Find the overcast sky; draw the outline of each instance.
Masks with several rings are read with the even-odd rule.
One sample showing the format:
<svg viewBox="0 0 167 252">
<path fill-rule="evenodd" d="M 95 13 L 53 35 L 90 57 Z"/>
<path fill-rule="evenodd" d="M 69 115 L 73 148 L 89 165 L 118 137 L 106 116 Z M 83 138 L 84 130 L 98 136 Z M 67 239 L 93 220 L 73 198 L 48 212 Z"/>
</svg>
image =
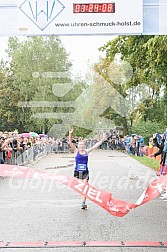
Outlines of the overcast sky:
<svg viewBox="0 0 167 252">
<path fill-rule="evenodd" d="M 98 48 L 102 46 L 107 42 L 113 38 L 113 36 L 62 36 L 61 39 L 66 49 L 70 54 L 70 58 L 72 61 L 74 69 L 74 72 L 78 73 L 81 72 L 82 74 L 86 72 L 88 66 L 88 61 L 90 62 L 89 63 L 93 63 L 97 61 L 99 57 L 104 55 L 104 53 L 98 51 Z"/>
</svg>

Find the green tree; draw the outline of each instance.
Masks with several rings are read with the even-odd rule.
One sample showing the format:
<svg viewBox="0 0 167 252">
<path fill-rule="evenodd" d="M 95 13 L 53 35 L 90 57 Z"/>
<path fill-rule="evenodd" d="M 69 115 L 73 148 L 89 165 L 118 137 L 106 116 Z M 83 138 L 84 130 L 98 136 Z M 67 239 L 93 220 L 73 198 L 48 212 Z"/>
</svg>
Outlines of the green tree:
<svg viewBox="0 0 167 252">
<path fill-rule="evenodd" d="M 165 103 L 165 99 L 166 98 L 162 99 L 163 90 L 166 94 L 166 88 L 167 84 L 166 75 L 167 77 L 166 70 L 167 62 L 166 58 L 167 50 L 166 44 L 167 40 L 167 36 L 118 36 L 117 38 L 109 42 L 104 46 L 99 49 L 106 53 L 106 57 L 102 64 L 98 64 L 98 68 L 105 78 L 108 78 L 108 69 L 111 64 L 115 60 L 119 57 L 124 61 L 128 62 L 132 66 L 133 72 L 131 79 L 127 82 L 122 85 L 114 85 L 111 79 L 107 81 L 109 81 L 112 85 L 116 89 L 125 97 L 128 97 L 128 92 L 129 88 L 137 87 L 140 83 L 146 83 L 148 86 L 148 92 L 150 93 L 150 97 L 145 100 L 138 109 L 135 109 L 129 117 L 121 117 L 115 113 L 112 109 L 107 109 L 105 116 L 113 119 L 119 124 L 123 125 L 124 129 L 124 132 L 131 131 L 131 129 L 136 120 L 140 118 L 140 120 L 145 122 L 153 120 L 157 122 L 163 122 L 166 117 L 165 115 L 166 107 Z M 114 69 L 111 69 L 113 75 Z"/>
<path fill-rule="evenodd" d="M 21 40 L 14 37 L 9 38 L 7 53 L 8 59 L 5 63 L 2 59 L 0 67 L 1 73 L 0 80 L 1 96 L 0 94 L 1 104 L 0 110 L 1 112 L 1 129 L 6 130 L 11 130 L 17 128 L 19 132 L 28 131 L 44 132 L 47 133 L 54 124 L 62 122 L 60 120 L 43 116 L 43 113 L 61 113 L 72 112 L 76 109 L 73 107 L 65 108 L 62 102 L 75 101 L 86 87 L 85 83 L 78 75 L 77 79 L 73 77 L 70 70 L 72 65 L 68 58 L 68 54 L 63 46 L 59 37 L 53 36 L 47 37 L 29 37 Z M 67 84 L 69 84 L 72 89 L 63 96 Z M 54 102 L 58 102 L 62 103 L 62 107 L 58 106 L 54 106 Z M 78 128 L 78 132 L 85 134 L 83 128 Z M 42 115 L 42 118 L 37 118 L 33 116 L 38 114 Z M 62 92 L 62 97 L 57 90 Z"/>
</svg>

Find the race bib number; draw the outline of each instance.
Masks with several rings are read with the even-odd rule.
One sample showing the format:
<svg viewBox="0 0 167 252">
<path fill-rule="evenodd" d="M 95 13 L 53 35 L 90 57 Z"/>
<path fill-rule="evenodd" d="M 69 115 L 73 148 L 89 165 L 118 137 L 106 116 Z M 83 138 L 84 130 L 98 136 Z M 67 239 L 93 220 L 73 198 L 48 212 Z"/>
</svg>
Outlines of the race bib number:
<svg viewBox="0 0 167 252">
<path fill-rule="evenodd" d="M 77 171 L 87 171 L 87 165 L 85 164 L 78 164 L 77 167 Z"/>
</svg>

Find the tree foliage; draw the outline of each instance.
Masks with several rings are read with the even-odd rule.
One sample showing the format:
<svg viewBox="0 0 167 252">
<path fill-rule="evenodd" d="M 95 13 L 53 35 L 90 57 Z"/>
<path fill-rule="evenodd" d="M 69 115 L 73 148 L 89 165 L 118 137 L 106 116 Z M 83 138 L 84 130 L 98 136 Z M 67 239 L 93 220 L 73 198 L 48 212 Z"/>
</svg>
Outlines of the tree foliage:
<svg viewBox="0 0 167 252">
<path fill-rule="evenodd" d="M 134 129 L 133 126 L 139 121 L 147 126 L 146 122 L 151 121 L 155 123 L 157 127 L 159 127 L 159 123 L 166 129 L 167 109 L 166 97 L 167 91 L 167 75 L 166 71 L 167 63 L 167 36 L 119 36 L 113 40 L 109 41 L 107 44 L 100 48 L 101 51 L 105 52 L 106 56 L 103 61 L 96 64 L 96 68 L 119 93 L 125 97 L 128 97 L 128 92 L 130 88 L 134 88 L 143 83 L 147 85 L 150 96 L 142 102 L 140 106 L 132 112 L 129 116 L 123 117 L 118 114 L 113 108 L 108 108 L 103 115 L 115 121 L 116 125 L 122 125 L 124 129 L 124 133 L 130 133 Z M 132 68 L 133 72 L 131 78 L 122 83 L 117 85 L 117 80 L 110 77 L 108 73 L 110 68 L 111 76 L 118 75 L 113 67 L 113 62 L 116 62 L 119 57 L 123 62 L 129 63 Z M 128 69 L 126 74 L 129 74 Z"/>
<path fill-rule="evenodd" d="M 64 112 L 64 108 L 60 108 L 52 106 L 48 106 L 44 105 L 44 102 L 58 102 L 74 100 L 82 91 L 83 87 L 83 83 L 79 80 L 72 80 L 70 69 L 72 65 L 68 58 L 68 55 L 59 38 L 55 36 L 51 36 L 47 37 L 32 37 L 24 38 L 22 41 L 15 37 L 8 38 L 8 48 L 6 52 L 8 57 L 7 62 L 1 61 L 0 76 L 0 80 L 1 96 L 0 94 L 1 104 L 0 108 L 1 114 L 1 130 L 12 130 L 16 128 L 21 132 L 26 131 L 35 131 L 40 132 L 45 131 L 46 134 L 52 125 L 59 122 L 57 119 L 52 119 L 42 118 L 40 119 L 34 118 L 34 114 L 39 113 L 49 113 Z M 57 88 L 56 84 L 63 84 L 65 88 L 66 83 L 71 83 L 75 81 L 77 84 L 74 88 L 62 97 L 54 94 L 53 87 Z M 34 102 L 35 106 L 33 107 L 28 104 Z M 68 112 L 73 108 L 67 108 Z"/>
</svg>

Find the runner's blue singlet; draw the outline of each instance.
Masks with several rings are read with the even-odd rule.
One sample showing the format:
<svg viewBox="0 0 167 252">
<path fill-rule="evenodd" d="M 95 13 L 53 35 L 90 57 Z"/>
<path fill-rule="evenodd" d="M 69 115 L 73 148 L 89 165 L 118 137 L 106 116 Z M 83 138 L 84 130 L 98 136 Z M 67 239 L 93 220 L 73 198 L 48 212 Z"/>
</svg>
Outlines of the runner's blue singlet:
<svg viewBox="0 0 167 252">
<path fill-rule="evenodd" d="M 87 171 L 88 171 L 88 155 L 87 153 L 83 155 L 82 156 L 79 152 L 79 150 L 75 158 L 76 162 L 75 170 L 78 171 L 82 172 Z"/>
</svg>

